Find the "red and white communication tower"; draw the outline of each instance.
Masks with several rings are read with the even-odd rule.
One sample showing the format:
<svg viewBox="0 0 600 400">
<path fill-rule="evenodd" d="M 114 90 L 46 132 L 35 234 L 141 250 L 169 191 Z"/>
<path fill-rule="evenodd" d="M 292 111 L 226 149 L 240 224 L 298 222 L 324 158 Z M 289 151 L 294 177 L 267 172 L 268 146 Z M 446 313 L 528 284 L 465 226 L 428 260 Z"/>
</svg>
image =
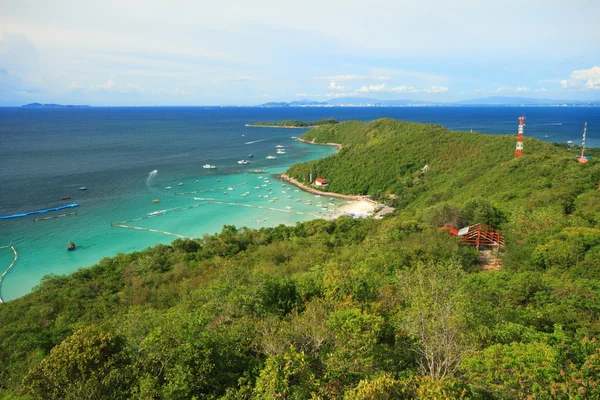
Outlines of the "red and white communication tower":
<svg viewBox="0 0 600 400">
<path fill-rule="evenodd" d="M 584 127 L 582 143 L 582 149 L 581 156 L 578 158 L 578 162 L 583 164 L 588 162 L 589 161 L 585 156 L 584 152 L 585 152 L 586 133 L 587 131 L 587 122 L 585 122 Z"/>
<path fill-rule="evenodd" d="M 515 158 L 522 156 L 523 152 L 523 133 L 525 124 L 524 123 L 525 118 L 526 117 L 523 116 L 519 117 L 519 125 L 518 130 L 517 143 L 515 153 Z"/>
</svg>

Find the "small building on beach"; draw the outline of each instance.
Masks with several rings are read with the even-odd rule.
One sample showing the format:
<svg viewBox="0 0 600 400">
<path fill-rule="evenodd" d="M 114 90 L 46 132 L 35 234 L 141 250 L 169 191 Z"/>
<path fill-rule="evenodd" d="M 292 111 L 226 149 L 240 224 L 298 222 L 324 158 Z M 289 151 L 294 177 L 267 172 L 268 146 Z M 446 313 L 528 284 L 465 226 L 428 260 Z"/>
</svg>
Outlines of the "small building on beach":
<svg viewBox="0 0 600 400">
<path fill-rule="evenodd" d="M 318 187 L 326 187 L 328 184 L 327 180 L 324 179 L 319 177 L 314 181 L 314 185 Z"/>
</svg>

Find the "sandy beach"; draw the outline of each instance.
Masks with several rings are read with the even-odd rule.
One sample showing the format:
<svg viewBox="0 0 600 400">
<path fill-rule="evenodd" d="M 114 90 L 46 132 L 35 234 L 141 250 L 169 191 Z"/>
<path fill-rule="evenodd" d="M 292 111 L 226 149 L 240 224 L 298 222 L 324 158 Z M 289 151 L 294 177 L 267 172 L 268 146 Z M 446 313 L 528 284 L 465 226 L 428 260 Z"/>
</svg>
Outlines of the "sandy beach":
<svg viewBox="0 0 600 400">
<path fill-rule="evenodd" d="M 339 198 L 348 200 L 347 204 L 340 206 L 335 212 L 331 212 L 326 218 L 333 219 L 346 214 L 352 214 L 356 216 L 371 216 L 378 207 L 377 203 L 360 195 L 347 195 L 321 191 L 303 184 L 285 174 L 281 174 L 276 177 L 295 186 L 296 186 L 302 190 L 314 194 L 329 197 Z"/>
<path fill-rule="evenodd" d="M 359 200 L 351 201 L 348 203 L 339 207 L 338 210 L 331 214 L 331 218 L 336 218 L 343 215 L 364 216 L 372 216 L 376 208 L 376 206 L 373 202 L 368 200 L 363 199 Z"/>
</svg>

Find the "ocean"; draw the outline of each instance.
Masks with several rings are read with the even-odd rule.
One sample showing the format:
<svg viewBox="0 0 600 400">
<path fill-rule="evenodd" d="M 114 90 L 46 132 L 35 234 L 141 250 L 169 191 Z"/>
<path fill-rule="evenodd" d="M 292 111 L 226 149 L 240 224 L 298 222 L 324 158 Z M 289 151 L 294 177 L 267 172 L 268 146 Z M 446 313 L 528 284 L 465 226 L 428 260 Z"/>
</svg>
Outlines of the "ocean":
<svg viewBox="0 0 600 400">
<path fill-rule="evenodd" d="M 178 236 L 195 237 L 219 232 L 225 224 L 255 228 L 295 223 L 320 216 L 344 203 L 339 200 L 318 199 L 311 195 L 287 186 L 273 177 L 293 164 L 331 155 L 336 151 L 334 147 L 298 143 L 292 136 L 300 136 L 306 129 L 244 127 L 246 123 L 287 119 L 314 120 L 324 118 L 366 121 L 386 117 L 417 122 L 441 124 L 449 129 L 494 134 L 516 134 L 519 115 L 526 115 L 525 135 L 543 140 L 580 143 L 584 121 L 588 122 L 588 147 L 600 147 L 600 108 L 576 107 L 445 107 L 365 108 L 147 107 L 116 107 L 112 108 L 44 109 L 0 108 L 0 215 L 9 215 L 77 203 L 79 207 L 21 218 L 0 220 L 0 274 L 13 262 L 13 251 L 7 246 L 12 243 L 18 254 L 18 260 L 0 282 L 0 295 L 5 302 L 28 293 L 48 274 L 65 274 L 94 264 L 104 257 L 140 250 L 161 243 L 169 243 Z M 266 155 L 275 155 L 276 145 L 282 145 L 287 151 L 273 160 L 266 159 Z M 77 244 L 76 251 L 65 251 L 70 240 Z M 204 164 L 216 165 L 217 169 L 203 169 Z M 237 164 L 240 159 L 248 159 L 250 165 Z M 60 218 L 40 219 L 76 212 Z M 260 174 L 248 173 L 256 169 L 266 171 Z"/>
</svg>

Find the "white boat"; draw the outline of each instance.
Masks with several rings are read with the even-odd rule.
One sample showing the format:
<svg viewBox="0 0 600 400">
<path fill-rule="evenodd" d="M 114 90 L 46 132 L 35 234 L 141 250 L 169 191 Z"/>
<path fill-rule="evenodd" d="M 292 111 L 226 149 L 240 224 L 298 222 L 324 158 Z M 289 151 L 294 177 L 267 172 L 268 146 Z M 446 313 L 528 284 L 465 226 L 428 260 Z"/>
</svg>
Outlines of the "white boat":
<svg viewBox="0 0 600 400">
<path fill-rule="evenodd" d="M 239 164 L 245 165 L 249 164 L 249 161 L 248 161 L 244 159 L 243 160 L 239 160 L 238 163 Z"/>
<path fill-rule="evenodd" d="M 165 189 L 169 190 L 173 188 L 171 186 L 167 186 L 166 185 Z"/>
<path fill-rule="evenodd" d="M 278 157 L 271 155 L 269 155 L 265 158 L 268 159 L 275 159 Z"/>
<path fill-rule="evenodd" d="M 282 154 L 288 154 L 283 150 L 278 150 L 277 149 L 276 154 L 284 155 Z"/>
<path fill-rule="evenodd" d="M 274 147 L 278 148 L 282 148 L 285 147 L 279 144 Z"/>
<path fill-rule="evenodd" d="M 216 169 L 216 166 L 215 165 L 205 164 L 203 166 L 204 169 Z"/>
<path fill-rule="evenodd" d="M 185 184 L 183 183 L 178 183 L 178 186 L 182 186 Z"/>
<path fill-rule="evenodd" d="M 87 187 L 83 186 L 82 186 L 77 189 L 79 190 L 87 190 Z"/>
</svg>

